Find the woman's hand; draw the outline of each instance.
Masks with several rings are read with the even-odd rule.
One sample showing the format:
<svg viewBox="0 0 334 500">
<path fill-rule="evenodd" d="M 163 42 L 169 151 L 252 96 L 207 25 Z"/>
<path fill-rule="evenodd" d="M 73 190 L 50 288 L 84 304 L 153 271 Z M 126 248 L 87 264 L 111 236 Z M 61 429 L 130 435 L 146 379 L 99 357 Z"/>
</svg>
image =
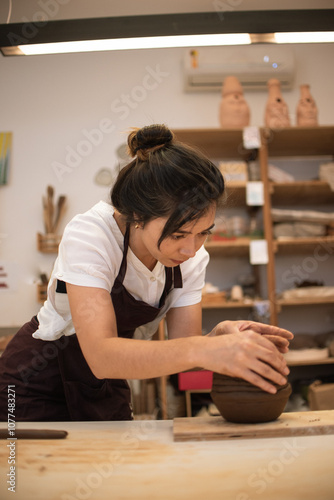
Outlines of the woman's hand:
<svg viewBox="0 0 334 500">
<path fill-rule="evenodd" d="M 293 335 L 290 331 L 274 326 L 251 321 L 242 321 L 225 321 L 218 324 L 207 336 L 223 335 L 231 333 L 236 333 L 239 331 L 244 331 L 249 330 L 258 333 L 272 342 L 281 353 L 285 353 L 288 352 L 289 344 L 289 340 L 293 339 Z"/>
<path fill-rule="evenodd" d="M 277 388 L 270 382 L 280 385 L 285 384 L 289 371 L 282 353 L 287 352 L 288 340 L 293 337 L 292 333 L 276 327 L 259 323 L 247 321 L 226 321 L 217 325 L 206 337 L 206 348 L 201 352 L 206 361 L 200 365 L 204 368 L 231 376 L 242 378 L 268 392 L 275 393 Z"/>
</svg>

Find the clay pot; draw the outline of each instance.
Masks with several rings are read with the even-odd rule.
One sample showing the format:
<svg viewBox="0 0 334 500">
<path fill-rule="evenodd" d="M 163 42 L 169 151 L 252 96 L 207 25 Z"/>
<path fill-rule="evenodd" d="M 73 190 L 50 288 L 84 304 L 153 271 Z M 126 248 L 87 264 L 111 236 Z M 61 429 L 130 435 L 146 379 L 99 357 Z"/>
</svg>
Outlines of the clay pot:
<svg viewBox="0 0 334 500">
<path fill-rule="evenodd" d="M 300 86 L 300 99 L 298 103 L 296 112 L 297 126 L 318 126 L 318 112 L 316 104 L 310 92 L 310 85 L 304 84 Z"/>
<path fill-rule="evenodd" d="M 291 387 L 289 382 L 282 386 L 276 385 L 277 389 L 276 394 L 271 394 L 262 390 L 258 387 L 242 379 L 214 373 L 212 387 L 211 396 L 213 401 L 223 418 L 229 422 L 242 423 L 257 423 L 273 421 L 280 416 L 284 409 L 291 393 Z"/>
<path fill-rule="evenodd" d="M 289 113 L 287 105 L 282 96 L 281 92 L 280 83 L 278 79 L 271 79 L 267 82 L 268 90 L 268 98 L 265 111 L 265 126 L 271 128 L 281 128 L 290 126 L 290 122 Z"/>
<path fill-rule="evenodd" d="M 243 95 L 243 89 L 238 79 L 232 75 L 225 78 L 222 88 L 222 98 L 220 103 L 219 118 L 220 124 L 222 128 L 242 128 L 248 126 L 250 121 L 250 112 L 249 107 Z"/>
</svg>

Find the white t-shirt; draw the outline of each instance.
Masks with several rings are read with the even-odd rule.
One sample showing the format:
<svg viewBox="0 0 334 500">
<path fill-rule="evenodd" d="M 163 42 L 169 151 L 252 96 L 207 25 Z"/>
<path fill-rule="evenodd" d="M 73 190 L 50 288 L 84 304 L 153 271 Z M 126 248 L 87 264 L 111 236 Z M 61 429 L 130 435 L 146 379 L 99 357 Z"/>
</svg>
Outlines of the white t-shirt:
<svg viewBox="0 0 334 500">
<path fill-rule="evenodd" d="M 64 335 L 70 335 L 75 333 L 68 301 L 67 294 L 56 293 L 56 285 L 57 279 L 62 281 L 81 286 L 102 288 L 110 292 L 118 274 L 123 255 L 123 236 L 113 216 L 114 210 L 112 206 L 104 201 L 102 200 L 85 213 L 75 216 L 66 227 L 59 248 L 58 256 L 56 260 L 48 286 L 48 297 L 38 314 L 39 327 L 32 337 L 44 340 L 55 340 Z M 156 331 L 159 323 L 170 308 L 192 305 L 200 302 L 205 279 L 205 273 L 209 258 L 207 251 L 202 246 L 193 258 L 189 259 L 180 266 L 183 280 L 183 289 L 173 289 L 168 295 L 164 306 L 155 320 L 136 329 L 135 338 L 150 339 Z M 135 298 L 157 307 L 165 285 L 165 270 L 163 265 L 158 262 L 152 272 L 136 257 L 129 246 L 127 256 L 127 268 L 123 284 L 129 293 Z"/>
</svg>

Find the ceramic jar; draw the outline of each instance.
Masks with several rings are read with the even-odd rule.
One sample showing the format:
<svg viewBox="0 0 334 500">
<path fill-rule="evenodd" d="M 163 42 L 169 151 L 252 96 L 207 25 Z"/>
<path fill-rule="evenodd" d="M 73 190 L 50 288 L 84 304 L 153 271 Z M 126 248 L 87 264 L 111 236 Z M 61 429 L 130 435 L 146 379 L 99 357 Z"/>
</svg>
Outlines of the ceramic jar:
<svg viewBox="0 0 334 500">
<path fill-rule="evenodd" d="M 236 423 L 258 423 L 276 420 L 283 412 L 292 390 L 289 382 L 282 386 L 276 386 L 277 390 L 276 394 L 271 394 L 248 382 L 242 379 L 214 373 L 212 386 L 211 397 L 213 401 L 223 418 L 228 421 Z"/>
<path fill-rule="evenodd" d="M 265 113 L 265 126 L 271 128 L 282 128 L 290 126 L 290 121 L 288 107 L 282 96 L 281 91 L 280 83 L 278 79 L 271 79 L 267 82 L 268 92 L 268 99 L 266 104 Z"/>
<path fill-rule="evenodd" d="M 297 126 L 310 126 L 308 127 L 318 126 L 318 112 L 316 104 L 310 92 L 310 85 L 304 84 L 300 86 L 300 98 L 298 102 L 296 113 Z"/>
<path fill-rule="evenodd" d="M 249 107 L 244 97 L 242 87 L 238 79 L 232 75 L 225 78 L 222 88 L 222 98 L 220 104 L 219 115 L 219 119 L 221 127 L 226 129 L 229 128 L 242 128 L 248 126 L 250 122 L 250 112 Z"/>
</svg>

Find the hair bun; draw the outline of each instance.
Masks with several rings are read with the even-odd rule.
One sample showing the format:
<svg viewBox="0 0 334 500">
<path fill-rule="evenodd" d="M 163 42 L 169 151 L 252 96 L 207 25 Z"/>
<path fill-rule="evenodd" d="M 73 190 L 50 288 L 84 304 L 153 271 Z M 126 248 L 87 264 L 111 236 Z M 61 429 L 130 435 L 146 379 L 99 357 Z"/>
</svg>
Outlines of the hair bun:
<svg viewBox="0 0 334 500">
<path fill-rule="evenodd" d="M 161 148 L 172 141 L 174 137 L 174 135 L 169 128 L 164 125 L 152 125 L 150 126 L 146 126 L 140 129 L 135 129 L 129 134 L 128 139 L 129 152 L 132 157 L 136 156 L 142 157 L 142 159 L 146 159 L 149 153 Z M 139 151 L 141 154 L 137 155 Z"/>
</svg>

